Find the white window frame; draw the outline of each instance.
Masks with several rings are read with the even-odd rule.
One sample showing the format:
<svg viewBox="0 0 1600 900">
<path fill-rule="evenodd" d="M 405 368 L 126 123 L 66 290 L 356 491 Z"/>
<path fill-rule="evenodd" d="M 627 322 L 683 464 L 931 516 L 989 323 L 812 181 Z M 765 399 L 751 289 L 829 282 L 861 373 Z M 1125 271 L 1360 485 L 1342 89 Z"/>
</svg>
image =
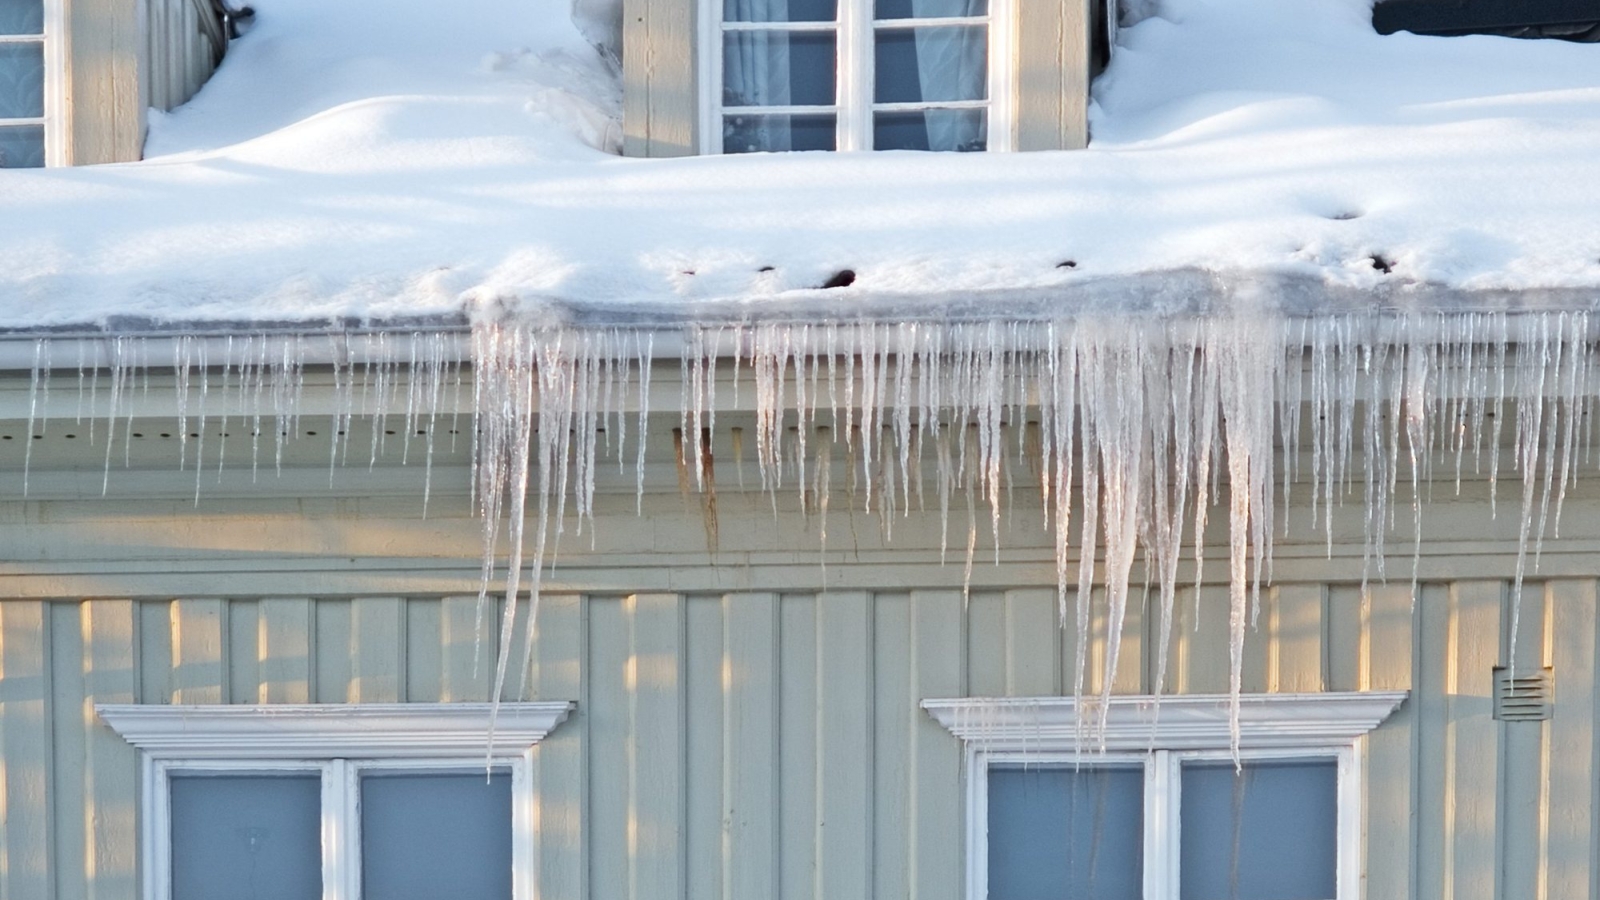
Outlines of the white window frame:
<svg viewBox="0 0 1600 900">
<path fill-rule="evenodd" d="M 837 21 L 781 23 L 773 30 L 832 31 L 837 35 L 836 103 L 830 110 L 836 115 L 836 151 L 869 151 L 873 149 L 873 112 L 925 108 L 986 108 L 986 152 L 1009 152 L 1015 148 L 1015 0 L 989 0 L 989 15 L 978 17 L 882 20 L 900 28 L 918 25 L 987 25 L 987 101 L 875 104 L 873 75 L 875 62 L 873 40 L 877 21 L 871 16 L 875 0 L 839 0 Z M 702 154 L 722 154 L 723 33 L 729 29 L 722 19 L 723 0 L 698 0 L 699 149 Z M 830 107 L 743 107 L 753 114 L 826 113 Z"/>
<path fill-rule="evenodd" d="M 66 106 L 68 69 L 64 36 L 66 19 L 65 0 L 43 0 L 43 34 L 23 35 L 0 35 L 0 44 L 41 44 L 43 49 L 43 116 L 35 118 L 0 118 L 0 126 L 42 126 L 44 131 L 44 160 L 47 167 L 65 165 L 68 133 L 65 112 Z"/>
<path fill-rule="evenodd" d="M 141 778 L 141 854 L 144 900 L 171 900 L 171 777 L 189 774 L 267 774 L 316 773 L 321 777 L 322 900 L 353 900 L 360 897 L 359 785 L 362 772 L 384 770 L 429 773 L 448 771 L 484 773 L 486 766 L 512 774 L 512 900 L 535 900 L 534 818 L 536 797 L 531 772 L 534 746 L 567 717 L 575 703 L 547 702 L 488 704 L 117 705 L 96 705 L 97 712 L 115 731 L 139 750 Z"/>
<path fill-rule="evenodd" d="M 1114 697 L 1105 708 L 1096 700 L 1065 698 L 970 698 L 924 701 L 922 707 L 964 743 L 967 796 L 966 839 L 966 900 L 986 900 L 988 891 L 988 771 L 993 765 L 1140 765 L 1144 772 L 1143 897 L 1147 900 L 1176 900 L 1178 888 L 1181 765 L 1192 760 L 1233 760 L 1230 701 L 1227 695 L 1186 695 L 1155 698 L 1148 696 Z M 1331 759 L 1337 762 L 1336 900 L 1356 900 L 1360 897 L 1362 764 L 1364 737 L 1400 705 L 1407 691 L 1248 695 L 1240 698 L 1237 725 L 1238 756 L 1242 760 Z"/>
</svg>

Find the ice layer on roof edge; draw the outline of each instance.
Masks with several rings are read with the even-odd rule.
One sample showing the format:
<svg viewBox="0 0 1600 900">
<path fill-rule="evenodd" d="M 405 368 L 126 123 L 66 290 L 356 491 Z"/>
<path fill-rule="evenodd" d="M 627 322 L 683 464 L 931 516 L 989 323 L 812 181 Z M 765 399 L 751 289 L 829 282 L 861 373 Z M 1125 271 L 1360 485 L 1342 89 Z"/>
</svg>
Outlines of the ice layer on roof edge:
<svg viewBox="0 0 1600 900">
<path fill-rule="evenodd" d="M 796 491 L 803 509 L 819 515 L 823 545 L 834 478 L 850 479 L 853 497 L 891 533 L 895 519 L 932 505 L 941 519 L 941 553 L 951 544 L 951 510 L 964 511 L 967 525 L 953 539 L 968 580 L 982 550 L 999 556 L 1003 507 L 1017 469 L 1035 478 L 1053 543 L 1061 623 L 1077 632 L 1073 693 L 1086 690 L 1092 604 L 1104 605 L 1102 702 L 1110 695 L 1135 562 L 1142 560 L 1159 611 L 1156 692 L 1162 690 L 1183 561 L 1192 560 L 1194 585 L 1204 578 L 1206 521 L 1226 516 L 1232 698 L 1241 690 L 1242 643 L 1271 577 L 1273 538 L 1301 524 L 1276 520 L 1296 481 L 1310 485 L 1312 516 L 1333 549 L 1333 506 L 1351 502 L 1365 511 L 1363 578 L 1389 575 L 1390 532 L 1407 523 L 1413 569 L 1421 549 L 1423 492 L 1434 483 L 1460 484 L 1465 471 L 1487 473 L 1493 498 L 1503 467 L 1518 481 L 1516 594 L 1595 441 L 1593 407 L 1600 399 L 1600 346 L 1587 311 L 1192 317 L 1079 316 L 1040 321 L 786 323 L 686 326 L 680 331 L 678 453 L 696 490 L 715 490 L 698 436 L 714 429 L 719 390 L 750 393 L 756 415 L 754 450 L 762 489 L 774 498 Z M 90 391 L 89 409 L 107 419 L 104 486 L 110 485 L 119 430 L 127 448 L 133 388 L 141 372 L 171 366 L 179 434 L 229 416 L 253 422 L 252 468 L 294 440 L 308 358 L 325 359 L 332 372 L 336 425 L 362 415 L 378 418 L 370 450 L 329 439 L 330 468 L 376 460 L 384 416 L 403 416 L 406 436 L 423 435 L 417 454 L 430 471 L 435 447 L 470 390 L 473 508 L 483 527 L 479 627 L 502 572 L 506 597 L 527 597 L 535 615 L 545 566 L 566 528 L 592 527 L 597 466 L 630 468 L 642 499 L 650 428 L 650 381 L 658 331 L 645 328 L 565 326 L 508 314 L 473 326 L 467 371 L 453 338 L 438 331 L 354 336 L 244 335 L 219 341 L 184 335 L 171 340 L 171 358 L 152 359 L 153 338 L 110 337 L 66 367 L 47 337 L 36 338 L 29 392 L 29 435 L 42 428 L 51 390 Z M 499 633 L 497 687 L 525 680 L 531 646 L 512 647 L 517 605 L 509 602 Z M 195 466 L 197 502 L 206 472 L 221 470 L 201 439 L 178 442 L 181 465 Z M 1501 437 L 1509 417 L 1512 440 L 1503 466 Z M 718 362 L 733 378 L 719 388 Z"/>
</svg>

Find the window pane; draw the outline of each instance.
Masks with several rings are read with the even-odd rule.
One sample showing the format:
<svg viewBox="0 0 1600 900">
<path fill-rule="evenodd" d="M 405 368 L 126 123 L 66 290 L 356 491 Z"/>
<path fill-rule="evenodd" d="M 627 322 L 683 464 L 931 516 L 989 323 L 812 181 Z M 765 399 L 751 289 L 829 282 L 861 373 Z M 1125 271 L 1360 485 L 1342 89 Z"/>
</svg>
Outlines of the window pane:
<svg viewBox="0 0 1600 900">
<path fill-rule="evenodd" d="M 902 149 L 914 150 L 981 151 L 986 147 L 986 111 L 981 109 L 931 110 L 876 113 L 874 117 L 874 147 L 879 150 Z"/>
<path fill-rule="evenodd" d="M 1232 762 L 1188 764 L 1182 769 L 1180 891 L 1182 900 L 1331 900 L 1336 892 L 1337 767 L 1334 760 L 1246 762 L 1237 778 Z"/>
<path fill-rule="evenodd" d="M 831 114 L 809 115 L 752 115 L 738 114 L 725 117 L 723 129 L 723 153 L 736 153 L 769 151 L 834 150 L 836 143 L 836 117 Z"/>
<path fill-rule="evenodd" d="M 834 21 L 837 17 L 837 0 L 724 0 L 723 20 L 735 22 L 777 22 Z"/>
<path fill-rule="evenodd" d="M 998 768 L 990 768 L 988 802 L 988 897 L 992 900 L 1139 900 L 1142 890 L 1142 821 L 1143 771 L 1139 768 Z"/>
<path fill-rule="evenodd" d="M 931 102 L 985 99 L 987 95 L 987 29 L 982 26 L 877 29 L 875 50 L 875 101 L 880 102 Z"/>
<path fill-rule="evenodd" d="M 0 0 L 0 35 L 26 35 L 43 33 L 43 0 Z"/>
<path fill-rule="evenodd" d="M 728 106 L 803 105 L 830 106 L 835 103 L 835 35 L 832 31 L 816 33 L 769 31 L 748 31 L 725 33 L 723 105 Z"/>
<path fill-rule="evenodd" d="M 0 127 L 0 168 L 42 167 L 44 163 L 44 129 L 39 126 Z"/>
<path fill-rule="evenodd" d="M 496 774 L 486 781 L 481 770 L 474 774 L 420 775 L 367 775 L 361 779 L 361 832 L 363 896 L 370 900 L 510 900 L 512 867 L 511 814 L 511 780 L 508 774 Z"/>
<path fill-rule="evenodd" d="M 43 116 L 43 45 L 38 42 L 0 43 L 0 118 L 34 118 Z"/>
<path fill-rule="evenodd" d="M 978 16 L 988 15 L 988 0 L 876 0 L 875 18 L 881 19 L 955 17 Z"/>
<path fill-rule="evenodd" d="M 320 777 L 315 774 L 287 775 L 174 776 L 171 780 L 172 900 L 306 900 L 321 897 Z"/>
</svg>

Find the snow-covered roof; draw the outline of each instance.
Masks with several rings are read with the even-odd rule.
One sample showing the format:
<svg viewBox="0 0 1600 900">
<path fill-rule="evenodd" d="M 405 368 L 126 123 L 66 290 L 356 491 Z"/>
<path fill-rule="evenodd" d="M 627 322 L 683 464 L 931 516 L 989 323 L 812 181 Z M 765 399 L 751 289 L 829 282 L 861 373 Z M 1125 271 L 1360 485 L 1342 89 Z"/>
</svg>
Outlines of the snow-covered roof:
<svg viewBox="0 0 1600 900">
<path fill-rule="evenodd" d="M 1161 0 L 1154 16 L 1122 30 L 1113 63 L 1095 87 L 1092 146 L 1086 151 L 1011 154 L 819 153 L 642 160 L 616 157 L 619 79 L 572 25 L 566 0 L 509 5 L 499 0 L 400 0 L 379 6 L 317 0 L 257 0 L 257 23 L 191 104 L 152 120 L 146 161 L 125 166 L 0 172 L 0 329 L 131 323 L 193 323 L 449 320 L 508 304 L 591 320 L 815 313 L 1054 315 L 1092 306 L 1197 308 L 1245 301 L 1307 310 L 1327 306 L 1589 306 L 1600 290 L 1600 45 L 1374 34 L 1368 0 Z M 848 289 L 817 289 L 845 268 L 857 276 Z"/>
</svg>

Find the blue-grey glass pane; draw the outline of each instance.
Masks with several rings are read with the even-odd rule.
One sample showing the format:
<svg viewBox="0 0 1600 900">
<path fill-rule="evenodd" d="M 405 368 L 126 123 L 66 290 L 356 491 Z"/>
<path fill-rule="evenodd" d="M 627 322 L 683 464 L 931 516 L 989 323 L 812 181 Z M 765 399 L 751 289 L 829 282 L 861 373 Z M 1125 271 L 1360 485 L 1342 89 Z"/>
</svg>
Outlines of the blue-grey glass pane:
<svg viewBox="0 0 1600 900">
<path fill-rule="evenodd" d="M 988 0 L 876 0 L 875 17 L 879 19 L 961 17 L 988 15 Z"/>
<path fill-rule="evenodd" d="M 834 32 L 739 31 L 725 33 L 723 81 L 723 105 L 728 106 L 757 106 L 786 105 L 830 106 L 835 103 L 836 40 Z"/>
<path fill-rule="evenodd" d="M 988 798 L 988 897 L 992 900 L 1140 900 L 1142 889 L 1143 771 L 1139 768 L 998 768 L 990 768 Z"/>
<path fill-rule="evenodd" d="M 837 18 L 837 0 L 723 0 L 724 11 L 723 15 L 724 21 L 739 22 L 777 22 L 832 21 Z"/>
<path fill-rule="evenodd" d="M 0 35 L 30 35 L 43 33 L 43 0 L 0 0 Z"/>
<path fill-rule="evenodd" d="M 0 43 L 0 118 L 34 118 L 43 116 L 43 92 L 44 72 L 42 43 L 29 41 L 21 43 Z"/>
<path fill-rule="evenodd" d="M 45 164 L 44 155 L 44 129 L 40 126 L 0 126 L 0 168 L 18 168 L 41 167 Z"/>
<path fill-rule="evenodd" d="M 764 151 L 833 150 L 836 145 L 836 118 L 833 114 L 810 115 L 757 115 L 738 114 L 725 116 L 723 131 L 723 150 L 726 154 Z"/>
<path fill-rule="evenodd" d="M 1336 891 L 1337 768 L 1334 760 L 1246 763 L 1237 778 L 1232 762 L 1185 765 L 1182 770 L 1180 888 L 1181 900 L 1332 900 Z"/>
<path fill-rule="evenodd" d="M 879 150 L 902 149 L 912 150 L 979 151 L 986 149 L 986 112 L 981 109 L 933 109 L 917 111 L 882 112 L 874 114 L 874 147 Z"/>
<path fill-rule="evenodd" d="M 486 781 L 481 771 L 475 774 L 365 776 L 361 782 L 361 832 L 363 897 L 367 900 L 510 900 L 512 893 L 511 776 L 498 773 Z"/>
<path fill-rule="evenodd" d="M 876 31 L 875 56 L 875 101 L 880 102 L 931 102 L 984 99 L 987 95 L 987 29 L 982 26 L 946 26 L 918 28 L 881 28 Z"/>
<path fill-rule="evenodd" d="M 321 897 L 320 777 L 312 773 L 289 776 L 251 775 L 207 776 L 176 776 L 171 779 L 172 896 L 174 900 L 310 900 Z"/>
</svg>

